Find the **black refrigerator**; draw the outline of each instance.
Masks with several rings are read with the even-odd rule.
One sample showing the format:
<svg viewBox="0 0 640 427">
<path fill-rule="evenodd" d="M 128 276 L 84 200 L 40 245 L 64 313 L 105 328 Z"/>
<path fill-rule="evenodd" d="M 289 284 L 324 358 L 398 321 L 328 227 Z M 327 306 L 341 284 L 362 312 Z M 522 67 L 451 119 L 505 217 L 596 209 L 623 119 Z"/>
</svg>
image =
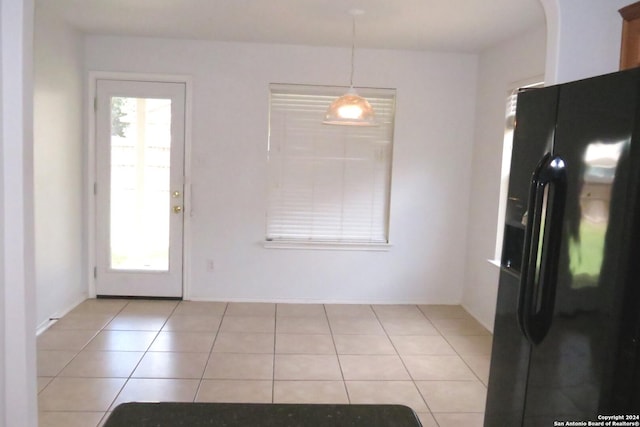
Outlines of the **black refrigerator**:
<svg viewBox="0 0 640 427">
<path fill-rule="evenodd" d="M 553 426 L 555 421 L 597 421 L 606 415 L 630 415 L 629 421 L 639 421 L 633 415 L 640 414 L 640 197 L 640 68 L 549 87 L 521 91 L 518 95 L 506 217 L 484 426 Z"/>
</svg>

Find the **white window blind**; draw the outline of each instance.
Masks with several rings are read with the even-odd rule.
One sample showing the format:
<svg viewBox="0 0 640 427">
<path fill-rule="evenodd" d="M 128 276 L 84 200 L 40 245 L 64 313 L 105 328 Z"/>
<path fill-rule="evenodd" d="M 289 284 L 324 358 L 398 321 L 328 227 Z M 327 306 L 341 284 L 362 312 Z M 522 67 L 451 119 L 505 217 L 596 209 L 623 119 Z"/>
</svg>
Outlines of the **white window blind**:
<svg viewBox="0 0 640 427">
<path fill-rule="evenodd" d="M 326 111 L 331 102 L 347 90 L 343 87 L 286 85 L 272 84 L 271 88 L 268 157 L 269 180 L 266 241 L 346 243 L 388 243 L 388 225 L 393 132 L 395 101 L 395 89 L 358 89 L 358 93 L 368 99 L 374 109 L 378 126 L 368 127 L 327 125 L 322 123 Z"/>
</svg>

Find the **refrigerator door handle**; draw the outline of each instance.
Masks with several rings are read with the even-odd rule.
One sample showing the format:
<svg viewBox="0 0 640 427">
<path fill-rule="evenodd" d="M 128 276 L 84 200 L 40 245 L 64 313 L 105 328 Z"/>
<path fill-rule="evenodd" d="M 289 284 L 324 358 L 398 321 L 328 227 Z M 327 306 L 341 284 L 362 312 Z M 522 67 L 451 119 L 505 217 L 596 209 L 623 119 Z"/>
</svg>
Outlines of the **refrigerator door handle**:
<svg viewBox="0 0 640 427">
<path fill-rule="evenodd" d="M 528 323 L 524 320 L 529 314 L 528 306 L 529 296 L 534 285 L 536 274 L 536 263 L 541 220 L 538 216 L 537 202 L 540 198 L 540 205 L 542 202 L 540 184 L 540 175 L 552 154 L 546 153 L 542 158 L 534 170 L 531 178 L 529 190 L 529 196 L 527 206 L 527 222 L 525 228 L 522 262 L 522 266 L 518 299 L 517 316 L 518 323 L 523 335 L 529 339 L 529 334 L 527 329 Z M 534 247 L 531 243 L 535 243 Z"/>
<path fill-rule="evenodd" d="M 524 263 L 521 279 L 518 312 L 518 319 L 521 330 L 532 344 L 538 344 L 544 339 L 551 325 L 554 309 L 563 221 L 567 182 L 565 162 L 561 157 L 548 154 L 541 160 L 532 176 L 528 208 L 529 212 L 525 236 L 525 244 L 523 257 Z"/>
</svg>

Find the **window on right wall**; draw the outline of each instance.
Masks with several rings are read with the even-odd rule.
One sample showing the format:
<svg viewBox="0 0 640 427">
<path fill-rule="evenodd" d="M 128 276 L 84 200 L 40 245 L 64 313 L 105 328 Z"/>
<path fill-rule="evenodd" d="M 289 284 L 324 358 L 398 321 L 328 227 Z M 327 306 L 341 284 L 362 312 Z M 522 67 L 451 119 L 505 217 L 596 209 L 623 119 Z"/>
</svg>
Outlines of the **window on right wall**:
<svg viewBox="0 0 640 427">
<path fill-rule="evenodd" d="M 344 93 L 344 87 L 271 84 L 268 159 L 268 201 L 266 217 L 266 246 L 330 246 L 347 249 L 361 247 L 373 248 L 389 244 L 389 208 L 395 108 L 395 90 L 358 88 L 358 93 L 369 101 L 375 111 L 377 126 L 351 126 L 323 124 L 324 115 L 331 102 Z"/>
<path fill-rule="evenodd" d="M 494 255 L 493 262 L 499 265 L 501 259 L 502 253 L 508 191 L 513 142 L 513 137 L 515 126 L 515 121 L 518 91 L 522 88 L 532 88 L 543 87 L 544 83 L 541 78 L 532 79 L 533 83 L 524 83 L 511 90 L 507 96 L 505 114 L 505 125 L 503 141 L 503 149 L 502 154 L 500 192 L 497 227 L 495 251 Z"/>
</svg>

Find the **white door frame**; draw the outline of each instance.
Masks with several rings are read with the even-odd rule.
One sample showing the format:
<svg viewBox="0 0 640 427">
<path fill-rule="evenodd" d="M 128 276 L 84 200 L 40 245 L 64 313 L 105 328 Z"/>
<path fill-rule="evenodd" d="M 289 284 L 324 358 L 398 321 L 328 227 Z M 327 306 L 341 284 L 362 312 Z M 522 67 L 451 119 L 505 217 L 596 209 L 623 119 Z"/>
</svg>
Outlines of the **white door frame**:
<svg viewBox="0 0 640 427">
<path fill-rule="evenodd" d="M 185 85 L 185 111 L 184 160 L 184 195 L 183 204 L 184 208 L 183 223 L 183 267 L 182 271 L 183 299 L 188 301 L 190 294 L 190 253 L 191 241 L 190 237 L 191 217 L 191 152 L 192 130 L 192 80 L 190 76 L 184 75 L 177 75 L 113 72 L 89 71 L 86 112 L 87 116 L 87 145 L 85 155 L 85 199 L 86 203 L 84 207 L 86 221 L 84 227 L 85 231 L 86 263 L 87 267 L 86 278 L 88 285 L 88 295 L 91 299 L 96 297 L 96 282 L 94 270 L 96 265 L 96 199 L 94 190 L 97 179 L 96 160 L 96 115 L 94 109 L 96 94 L 97 80 L 123 80 L 157 82 L 168 82 L 181 83 Z"/>
</svg>

